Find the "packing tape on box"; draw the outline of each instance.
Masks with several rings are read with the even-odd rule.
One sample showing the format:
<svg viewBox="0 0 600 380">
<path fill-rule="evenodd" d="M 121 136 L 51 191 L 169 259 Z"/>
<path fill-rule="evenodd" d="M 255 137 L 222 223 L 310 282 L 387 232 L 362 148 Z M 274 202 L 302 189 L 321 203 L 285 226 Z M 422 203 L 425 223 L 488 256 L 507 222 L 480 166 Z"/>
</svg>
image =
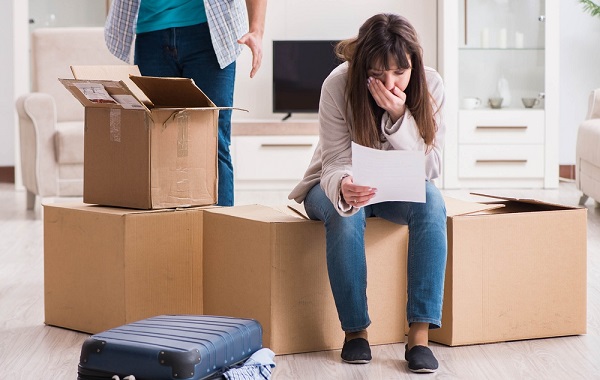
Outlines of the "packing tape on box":
<svg viewBox="0 0 600 380">
<path fill-rule="evenodd" d="M 163 124 L 163 130 L 167 128 L 168 124 L 172 121 L 176 122 L 177 127 L 178 131 L 177 140 L 177 157 L 188 157 L 188 143 L 189 121 L 189 113 L 185 110 L 179 110 L 172 113 L 170 117 L 165 120 Z"/>
<path fill-rule="evenodd" d="M 115 108 L 111 108 L 110 111 L 109 121 L 110 127 L 110 142 L 121 142 L 121 109 Z"/>
<path fill-rule="evenodd" d="M 186 111 L 181 111 L 177 113 L 176 118 L 178 131 L 177 142 L 177 157 L 188 157 L 188 143 L 189 119 L 189 115 Z"/>
</svg>

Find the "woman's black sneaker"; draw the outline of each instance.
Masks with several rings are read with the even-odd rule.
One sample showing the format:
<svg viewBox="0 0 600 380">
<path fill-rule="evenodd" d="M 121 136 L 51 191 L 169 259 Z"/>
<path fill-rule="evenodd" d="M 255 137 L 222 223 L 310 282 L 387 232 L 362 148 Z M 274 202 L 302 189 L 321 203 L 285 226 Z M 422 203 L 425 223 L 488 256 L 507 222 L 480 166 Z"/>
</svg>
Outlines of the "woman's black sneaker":
<svg viewBox="0 0 600 380">
<path fill-rule="evenodd" d="M 418 345 L 413 347 L 412 349 L 408 350 L 408 344 L 405 347 L 405 358 L 408 363 L 408 367 L 410 371 L 418 373 L 431 373 L 436 371 L 438 367 L 438 362 L 433 353 L 428 347 Z"/>
<path fill-rule="evenodd" d="M 347 341 L 345 340 L 342 348 L 341 357 L 344 362 L 354 364 L 366 364 L 370 362 L 372 358 L 371 354 L 371 350 L 369 344 L 367 340 L 363 338 L 358 338 Z"/>
</svg>

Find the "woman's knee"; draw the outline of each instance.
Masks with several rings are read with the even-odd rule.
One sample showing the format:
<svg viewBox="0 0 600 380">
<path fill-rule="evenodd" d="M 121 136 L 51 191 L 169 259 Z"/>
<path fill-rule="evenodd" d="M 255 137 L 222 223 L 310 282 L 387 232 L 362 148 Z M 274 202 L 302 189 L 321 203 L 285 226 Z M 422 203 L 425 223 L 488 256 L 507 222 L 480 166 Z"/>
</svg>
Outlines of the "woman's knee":
<svg viewBox="0 0 600 380">
<path fill-rule="evenodd" d="M 426 204 L 428 209 L 435 210 L 443 212 L 445 217 L 446 210 L 445 205 L 445 201 L 441 193 L 437 187 L 431 183 L 427 182 L 426 191 Z"/>
<path fill-rule="evenodd" d="M 351 234 L 364 231 L 366 225 L 364 209 L 360 209 L 357 213 L 349 216 L 342 216 L 327 197 L 318 183 L 309 192 L 305 200 L 305 208 L 309 218 L 323 221 L 328 231 L 334 231 L 340 234 Z"/>
<path fill-rule="evenodd" d="M 350 216 L 343 216 L 336 212 L 329 214 L 325 221 L 325 225 L 328 231 L 333 231 L 341 236 L 346 236 L 351 237 L 364 234 L 366 223 L 364 213 L 362 210 Z"/>
</svg>

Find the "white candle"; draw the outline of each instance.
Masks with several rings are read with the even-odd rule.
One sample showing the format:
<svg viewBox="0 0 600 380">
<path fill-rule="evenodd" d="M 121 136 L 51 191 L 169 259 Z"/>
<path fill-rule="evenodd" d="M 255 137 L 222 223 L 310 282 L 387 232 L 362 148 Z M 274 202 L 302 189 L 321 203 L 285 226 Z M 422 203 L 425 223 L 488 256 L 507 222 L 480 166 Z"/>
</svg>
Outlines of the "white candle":
<svg viewBox="0 0 600 380">
<path fill-rule="evenodd" d="M 498 43 L 499 48 L 506 48 L 507 46 L 507 32 L 506 28 L 503 28 L 499 30 Z"/>
<path fill-rule="evenodd" d="M 489 30 L 488 28 L 484 28 L 481 30 L 480 43 L 481 47 L 484 48 L 488 48 L 489 46 Z"/>
<path fill-rule="evenodd" d="M 524 37 L 523 33 L 517 32 L 515 34 L 515 47 L 518 48 L 523 48 L 524 46 Z"/>
</svg>

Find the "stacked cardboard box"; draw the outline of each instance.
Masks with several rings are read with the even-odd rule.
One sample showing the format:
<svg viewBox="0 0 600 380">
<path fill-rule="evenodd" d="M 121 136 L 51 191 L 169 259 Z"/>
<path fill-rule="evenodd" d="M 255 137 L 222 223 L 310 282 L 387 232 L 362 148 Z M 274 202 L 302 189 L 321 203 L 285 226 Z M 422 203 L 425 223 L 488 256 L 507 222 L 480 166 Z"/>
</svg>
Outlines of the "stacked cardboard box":
<svg viewBox="0 0 600 380">
<path fill-rule="evenodd" d="M 136 66 L 72 66 L 75 79 L 61 79 L 62 84 L 85 106 L 84 161 L 84 205 L 44 205 L 45 319 L 47 324 L 93 333 L 159 314 L 172 313 L 202 314 L 202 211 L 192 206 L 214 205 L 217 198 L 217 131 L 219 110 L 190 79 L 141 77 Z"/>
<path fill-rule="evenodd" d="M 84 184 L 83 199 L 85 203 L 141 209 L 152 209 L 210 205 L 217 202 L 217 149 L 219 108 L 188 78 L 161 78 L 140 76 L 136 66 L 93 67 L 72 67 L 76 79 L 61 79 L 62 84 L 85 106 L 84 163 Z"/>
<path fill-rule="evenodd" d="M 171 209 L 147 211 L 79 204 L 57 204 L 44 205 L 44 268 L 45 320 L 47 324 L 90 333 L 96 333 L 128 323 L 160 314 L 203 314 L 202 254 L 203 213 L 201 208 Z"/>
</svg>

